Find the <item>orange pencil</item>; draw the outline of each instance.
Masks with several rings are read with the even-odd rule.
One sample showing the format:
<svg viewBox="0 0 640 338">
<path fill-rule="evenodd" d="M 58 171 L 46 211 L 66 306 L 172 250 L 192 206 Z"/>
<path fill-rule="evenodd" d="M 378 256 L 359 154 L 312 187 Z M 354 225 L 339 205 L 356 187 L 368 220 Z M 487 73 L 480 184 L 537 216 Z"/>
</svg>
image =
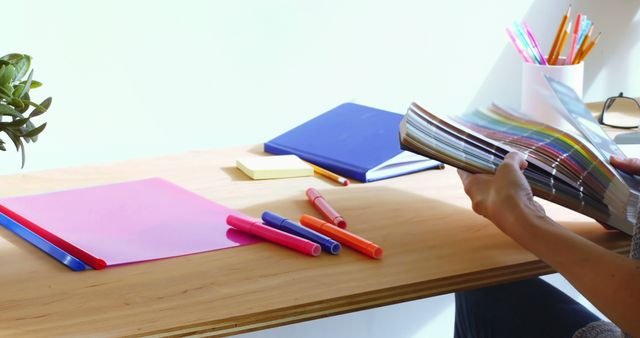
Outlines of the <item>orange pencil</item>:
<svg viewBox="0 0 640 338">
<path fill-rule="evenodd" d="M 557 33 L 556 35 L 550 51 L 547 58 L 549 60 L 554 56 L 562 35 L 565 29 L 566 24 L 570 15 L 571 8 L 570 4 L 565 15 L 564 15 L 558 28 Z"/>
<path fill-rule="evenodd" d="M 571 22 L 569 22 L 562 34 L 559 45 L 555 52 L 555 54 L 552 59 L 550 63 L 554 65 L 557 65 L 558 60 L 566 42 L 568 36 L 569 36 L 570 32 Z"/>
<path fill-rule="evenodd" d="M 595 45 L 598 41 L 601 35 L 601 31 L 596 37 L 595 39 L 591 41 L 587 47 L 586 46 L 585 50 L 580 57 L 580 60 L 577 62 L 582 62 L 591 51 L 594 47 Z"/>
<path fill-rule="evenodd" d="M 300 219 L 300 224 L 331 238 L 339 242 L 371 257 L 377 259 L 381 257 L 383 252 L 382 248 L 375 244 L 358 236 L 344 230 L 332 224 L 328 223 L 323 220 L 307 215 L 302 215 Z"/>
<path fill-rule="evenodd" d="M 581 56 L 585 49 L 585 47 L 590 39 L 594 27 L 592 26 L 591 25 L 588 32 L 585 37 L 584 37 L 582 42 L 576 53 L 573 64 L 578 64 L 580 61 Z"/>
<path fill-rule="evenodd" d="M 324 176 L 337 182 L 344 186 L 348 186 L 351 182 L 349 180 L 325 169 L 308 162 L 307 162 L 314 170 L 314 172 L 320 175 Z"/>
</svg>

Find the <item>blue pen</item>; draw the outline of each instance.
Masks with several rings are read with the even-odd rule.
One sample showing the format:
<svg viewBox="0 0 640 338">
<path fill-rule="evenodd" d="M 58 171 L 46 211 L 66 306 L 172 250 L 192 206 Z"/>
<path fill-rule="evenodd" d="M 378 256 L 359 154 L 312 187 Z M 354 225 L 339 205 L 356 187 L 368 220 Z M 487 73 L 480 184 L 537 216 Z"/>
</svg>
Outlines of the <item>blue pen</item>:
<svg viewBox="0 0 640 338">
<path fill-rule="evenodd" d="M 51 256 L 74 271 L 81 271 L 89 268 L 82 261 L 72 256 L 33 232 L 13 220 L 0 212 L 0 224 L 12 232 Z"/>
<path fill-rule="evenodd" d="M 323 250 L 332 254 L 338 254 L 342 246 L 337 242 L 328 237 L 316 232 L 290 220 L 269 211 L 264 211 L 261 217 L 265 224 L 269 226 L 296 236 L 298 236 L 319 244 Z"/>
</svg>

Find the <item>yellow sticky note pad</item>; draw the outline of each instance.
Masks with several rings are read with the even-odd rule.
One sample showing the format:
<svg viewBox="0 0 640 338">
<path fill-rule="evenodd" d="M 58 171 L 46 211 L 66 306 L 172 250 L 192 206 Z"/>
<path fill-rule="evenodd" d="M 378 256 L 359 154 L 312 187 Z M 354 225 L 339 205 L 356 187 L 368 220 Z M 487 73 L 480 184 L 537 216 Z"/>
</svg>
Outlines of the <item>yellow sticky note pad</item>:
<svg viewBox="0 0 640 338">
<path fill-rule="evenodd" d="M 242 171 L 252 179 L 265 179 L 282 178 L 306 176 L 312 176 L 314 173 L 313 168 L 299 158 L 295 155 L 275 155 L 277 156 L 250 157 L 236 160 L 236 167 Z"/>
</svg>

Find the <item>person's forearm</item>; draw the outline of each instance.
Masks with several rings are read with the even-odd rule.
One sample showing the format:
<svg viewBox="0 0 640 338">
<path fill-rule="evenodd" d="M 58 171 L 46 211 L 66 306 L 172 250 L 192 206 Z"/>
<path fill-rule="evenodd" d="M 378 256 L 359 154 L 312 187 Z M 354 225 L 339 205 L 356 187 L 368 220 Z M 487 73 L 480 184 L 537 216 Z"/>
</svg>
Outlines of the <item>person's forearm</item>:
<svg viewBox="0 0 640 338">
<path fill-rule="evenodd" d="M 634 336 L 640 336 L 640 317 L 637 310 L 640 306 L 640 263 L 607 250 L 564 228 L 545 216 L 523 212 L 515 214 L 510 225 L 501 228 L 517 242 L 543 260 L 561 274 L 602 312 L 624 330 Z"/>
</svg>

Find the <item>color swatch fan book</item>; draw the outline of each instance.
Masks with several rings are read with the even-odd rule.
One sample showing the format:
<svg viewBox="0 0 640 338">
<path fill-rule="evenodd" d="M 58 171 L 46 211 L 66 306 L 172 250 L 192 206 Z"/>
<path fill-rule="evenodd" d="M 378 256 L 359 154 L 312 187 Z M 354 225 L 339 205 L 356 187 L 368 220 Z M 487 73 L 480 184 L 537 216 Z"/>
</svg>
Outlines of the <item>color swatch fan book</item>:
<svg viewBox="0 0 640 338">
<path fill-rule="evenodd" d="M 516 111 L 495 104 L 487 109 L 481 109 L 458 115 L 434 114 L 415 102 L 411 105 L 400 126 L 400 139 L 404 148 L 473 173 L 494 173 L 508 152 L 517 151 L 525 153 L 528 166 L 523 172 L 535 195 L 571 209 L 630 234 L 637 219 L 638 193 L 638 179 L 614 168 L 609 162 L 610 155 L 625 156 L 601 128 L 588 110 L 571 89 L 554 80 L 548 79 L 557 99 L 556 105 L 559 112 L 579 131 L 580 135 L 574 135 L 545 124 L 528 119 Z"/>
</svg>

